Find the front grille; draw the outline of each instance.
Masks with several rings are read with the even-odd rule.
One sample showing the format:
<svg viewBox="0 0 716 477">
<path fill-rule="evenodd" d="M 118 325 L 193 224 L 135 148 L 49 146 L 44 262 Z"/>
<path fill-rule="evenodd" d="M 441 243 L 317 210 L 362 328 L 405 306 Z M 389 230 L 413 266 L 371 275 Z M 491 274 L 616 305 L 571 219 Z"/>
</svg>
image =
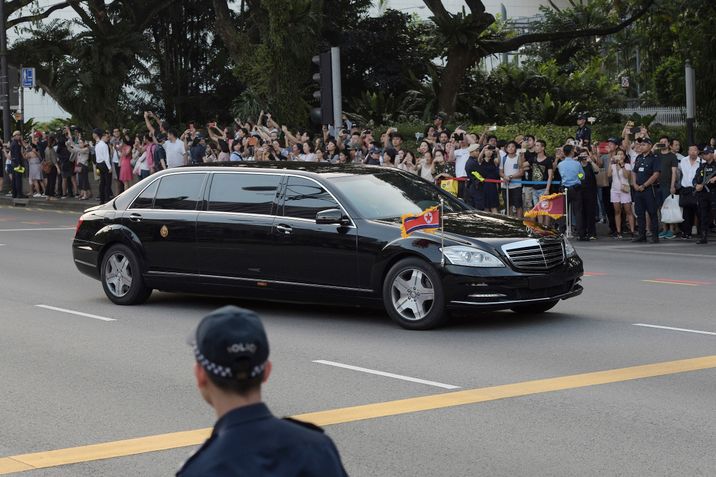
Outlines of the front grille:
<svg viewBox="0 0 716 477">
<path fill-rule="evenodd" d="M 501 248 L 512 264 L 515 269 L 528 272 L 541 272 L 553 269 L 564 263 L 564 248 L 561 240 L 541 240 L 532 239 L 505 245 Z"/>
</svg>

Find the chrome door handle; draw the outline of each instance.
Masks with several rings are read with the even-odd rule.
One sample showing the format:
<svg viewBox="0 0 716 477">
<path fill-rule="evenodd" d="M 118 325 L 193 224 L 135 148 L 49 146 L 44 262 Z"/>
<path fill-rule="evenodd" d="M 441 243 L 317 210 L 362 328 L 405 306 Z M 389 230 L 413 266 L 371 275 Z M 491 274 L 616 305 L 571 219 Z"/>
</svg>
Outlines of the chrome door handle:
<svg viewBox="0 0 716 477">
<path fill-rule="evenodd" d="M 281 225 L 277 225 L 276 228 L 278 231 L 282 232 L 287 235 L 292 233 L 292 229 L 293 228 L 287 225 L 279 224 Z"/>
<path fill-rule="evenodd" d="M 142 218 L 142 216 L 141 214 L 133 213 L 129 216 L 130 221 L 137 222 L 141 222 Z"/>
</svg>

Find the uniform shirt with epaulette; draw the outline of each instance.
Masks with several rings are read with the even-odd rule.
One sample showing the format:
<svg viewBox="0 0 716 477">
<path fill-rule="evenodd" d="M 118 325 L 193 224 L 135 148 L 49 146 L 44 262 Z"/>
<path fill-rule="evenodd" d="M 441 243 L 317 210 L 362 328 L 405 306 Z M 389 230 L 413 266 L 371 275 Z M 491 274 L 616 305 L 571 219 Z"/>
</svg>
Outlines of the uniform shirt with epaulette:
<svg viewBox="0 0 716 477">
<path fill-rule="evenodd" d="M 635 183 L 640 186 L 647 182 L 652 175 L 656 172 L 661 172 L 661 162 L 658 156 L 652 153 L 644 155 L 639 153 L 634 162 L 633 171 L 635 175 Z"/>
<path fill-rule="evenodd" d="M 592 143 L 591 142 L 591 137 L 592 133 L 590 127 L 585 125 L 586 126 L 579 127 L 576 132 L 575 137 L 576 141 L 584 141 Z"/>
<path fill-rule="evenodd" d="M 698 168 L 694 176 L 693 185 L 704 184 L 704 182 L 708 182 L 709 178 L 716 176 L 716 160 L 711 162 L 703 162 Z M 707 185 L 712 193 L 716 193 L 716 184 Z M 703 192 L 706 192 L 705 188 Z"/>
<path fill-rule="evenodd" d="M 179 477 L 228 477 L 232 476 L 321 477 L 342 477 L 347 475 L 335 445 L 318 427 L 274 417 L 265 404 L 260 403 L 233 409 L 218 420 L 210 437 L 176 474 Z"/>
</svg>

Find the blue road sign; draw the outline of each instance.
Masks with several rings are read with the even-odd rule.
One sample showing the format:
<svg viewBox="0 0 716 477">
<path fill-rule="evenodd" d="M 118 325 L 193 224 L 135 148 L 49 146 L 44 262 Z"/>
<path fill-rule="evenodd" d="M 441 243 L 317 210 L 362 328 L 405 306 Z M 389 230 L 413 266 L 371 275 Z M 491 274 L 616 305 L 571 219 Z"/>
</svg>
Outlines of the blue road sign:
<svg viewBox="0 0 716 477">
<path fill-rule="evenodd" d="M 35 88 L 35 68 L 22 68 L 21 79 L 21 83 L 23 88 Z"/>
</svg>

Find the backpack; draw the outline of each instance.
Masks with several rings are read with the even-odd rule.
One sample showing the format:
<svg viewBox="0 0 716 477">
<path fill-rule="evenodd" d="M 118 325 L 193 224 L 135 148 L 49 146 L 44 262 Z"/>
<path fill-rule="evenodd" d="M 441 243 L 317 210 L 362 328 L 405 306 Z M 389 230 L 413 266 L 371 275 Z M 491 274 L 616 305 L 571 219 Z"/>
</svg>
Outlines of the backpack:
<svg viewBox="0 0 716 477">
<path fill-rule="evenodd" d="M 163 159 L 166 164 L 166 152 L 161 144 L 157 144 L 153 152 L 153 161 L 156 171 L 160 171 L 163 170 L 162 161 Z"/>
</svg>

